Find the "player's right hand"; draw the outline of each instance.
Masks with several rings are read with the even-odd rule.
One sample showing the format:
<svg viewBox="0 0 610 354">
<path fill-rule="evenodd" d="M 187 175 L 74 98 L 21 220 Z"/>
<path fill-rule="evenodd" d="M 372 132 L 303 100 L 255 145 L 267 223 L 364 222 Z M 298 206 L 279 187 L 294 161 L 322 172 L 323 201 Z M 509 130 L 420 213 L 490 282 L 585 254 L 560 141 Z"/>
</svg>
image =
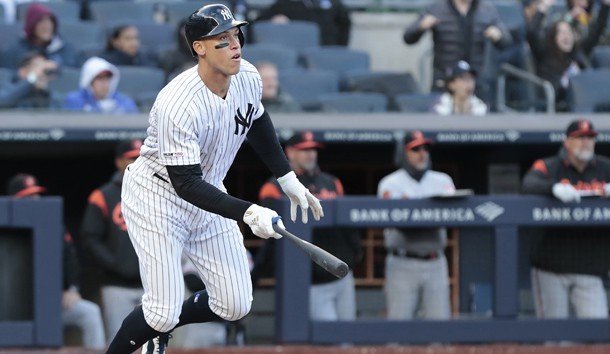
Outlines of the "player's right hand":
<svg viewBox="0 0 610 354">
<path fill-rule="evenodd" d="M 262 207 L 256 204 L 252 204 L 246 211 L 243 217 L 243 221 L 248 225 L 249 225 L 252 231 L 255 235 L 264 239 L 267 239 L 271 237 L 278 239 L 282 238 L 282 235 L 276 233 L 273 228 L 273 218 L 278 216 L 276 211 Z M 285 228 L 281 220 L 277 220 L 277 225 L 285 229 Z"/>
<path fill-rule="evenodd" d="M 552 192 L 555 197 L 565 203 L 574 202 L 580 202 L 580 195 L 576 189 L 570 184 L 566 183 L 555 183 L 552 188 Z"/>
</svg>

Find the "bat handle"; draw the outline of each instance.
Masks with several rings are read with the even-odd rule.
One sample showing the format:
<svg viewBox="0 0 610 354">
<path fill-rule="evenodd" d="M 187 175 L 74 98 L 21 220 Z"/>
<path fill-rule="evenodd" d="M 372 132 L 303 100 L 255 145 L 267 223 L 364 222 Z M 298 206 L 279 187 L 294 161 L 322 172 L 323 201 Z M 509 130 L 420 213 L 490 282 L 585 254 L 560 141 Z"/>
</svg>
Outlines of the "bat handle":
<svg viewBox="0 0 610 354">
<path fill-rule="evenodd" d="M 278 222 L 282 219 L 281 216 L 276 216 L 272 218 L 272 226 L 275 231 L 278 232 L 278 229 L 281 229 L 279 225 L 278 226 Z"/>
</svg>

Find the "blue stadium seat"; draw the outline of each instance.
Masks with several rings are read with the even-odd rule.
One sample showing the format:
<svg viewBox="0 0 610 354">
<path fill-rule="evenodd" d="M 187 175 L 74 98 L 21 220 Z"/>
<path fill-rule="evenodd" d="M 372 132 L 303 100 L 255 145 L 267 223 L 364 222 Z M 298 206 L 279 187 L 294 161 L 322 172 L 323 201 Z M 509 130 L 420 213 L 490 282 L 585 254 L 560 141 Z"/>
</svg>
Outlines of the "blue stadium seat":
<svg viewBox="0 0 610 354">
<path fill-rule="evenodd" d="M 124 21 L 128 22 L 139 21 L 147 21 L 154 22 L 155 6 L 155 2 L 143 2 L 121 1 L 94 1 L 89 4 L 90 14 L 92 20 L 98 23 L 103 24 L 110 22 Z"/>
<path fill-rule="evenodd" d="M 431 108 L 434 103 L 438 98 L 440 94 L 438 93 L 409 93 L 405 94 L 400 94 L 394 97 L 395 101 L 400 111 L 407 112 L 430 112 Z"/>
<path fill-rule="evenodd" d="M 370 61 L 369 54 L 366 52 L 341 46 L 320 46 L 316 47 L 304 48 L 301 52 L 301 56 L 305 67 L 311 70 L 328 70 L 333 71 L 339 75 L 341 86 L 343 84 L 347 74 L 352 73 L 366 73 L 370 71 Z"/>
<path fill-rule="evenodd" d="M 594 68 L 610 68 L 610 46 L 596 46 L 593 50 L 591 56 L 591 61 Z"/>
<path fill-rule="evenodd" d="M 320 45 L 320 30 L 317 23 L 306 21 L 299 21 L 295 20 L 284 24 L 280 24 L 269 21 L 258 21 L 252 25 L 253 43 L 273 43 L 283 45 L 294 49 L 298 51 L 310 47 L 315 47 Z"/>
<path fill-rule="evenodd" d="M 274 63 L 278 68 L 278 70 L 296 69 L 299 65 L 298 58 L 298 54 L 296 50 L 292 48 L 277 44 L 269 43 L 253 43 L 245 45 L 242 51 L 243 58 L 255 65 L 259 62 L 266 61 Z"/>
<path fill-rule="evenodd" d="M 293 96 L 301 105 L 305 111 L 318 111 L 321 109 L 320 98 L 327 94 L 339 92 L 339 78 L 335 72 L 322 70 L 313 71 L 309 71 L 301 69 L 294 69 L 292 70 L 283 70 L 279 72 L 280 87 L 286 92 Z"/>
<path fill-rule="evenodd" d="M 65 39 L 66 42 L 72 44 L 82 58 L 81 61 L 83 62 L 94 53 L 98 53 L 104 50 L 106 42 L 106 33 L 103 27 L 96 23 L 89 21 L 76 21 L 74 22 L 70 22 L 62 23 L 59 29 L 61 37 Z"/>
<path fill-rule="evenodd" d="M 0 68 L 0 86 L 11 82 L 13 77 L 15 74 L 16 73 L 12 70 L 7 68 Z"/>
<path fill-rule="evenodd" d="M 66 95 L 68 93 L 79 89 L 80 77 L 81 69 L 79 68 L 63 67 L 60 71 L 57 77 L 53 80 L 49 81 L 49 91 L 51 92 L 58 98 L 63 102 L 63 99 Z"/>
<path fill-rule="evenodd" d="M 344 88 L 346 91 L 359 92 L 373 92 L 383 94 L 388 98 L 388 111 L 396 111 L 400 110 L 395 101 L 395 96 L 400 94 L 413 93 L 419 92 L 420 90 L 417 82 L 411 74 L 407 72 L 379 71 L 364 73 L 355 73 L 346 75 L 345 79 Z"/>
<path fill-rule="evenodd" d="M 568 101 L 572 112 L 586 113 L 595 112 L 610 112 L 610 91 L 605 89 L 610 81 L 610 69 L 594 69 L 581 72 L 580 74 L 571 77 L 568 89 Z"/>
<path fill-rule="evenodd" d="M 176 48 L 176 32 L 175 25 L 168 23 L 157 23 L 147 20 L 136 20 L 130 21 L 120 20 L 114 21 L 115 20 L 104 23 L 105 30 L 108 35 L 116 26 L 128 24 L 137 27 L 142 50 L 146 51 L 159 53 L 167 50 Z"/>
<path fill-rule="evenodd" d="M 166 82 L 165 74 L 163 70 L 158 68 L 138 66 L 118 66 L 121 78 L 119 83 L 118 90 L 132 98 L 137 104 L 141 111 L 147 111 L 156 97 L 159 91 L 162 89 Z"/>
<path fill-rule="evenodd" d="M 167 15 L 167 21 L 175 25 L 179 23 L 182 19 L 186 18 L 195 11 L 199 9 L 199 8 L 208 4 L 216 3 L 223 4 L 232 9 L 232 4 L 230 0 L 205 0 L 196 2 L 192 1 L 174 1 L 162 3 L 165 7 Z"/>
<path fill-rule="evenodd" d="M 356 92 L 338 92 L 336 93 L 330 93 L 320 97 L 321 110 L 324 112 L 348 112 L 352 113 L 377 112 L 387 112 L 388 100 L 385 95 L 378 93 Z"/>
</svg>

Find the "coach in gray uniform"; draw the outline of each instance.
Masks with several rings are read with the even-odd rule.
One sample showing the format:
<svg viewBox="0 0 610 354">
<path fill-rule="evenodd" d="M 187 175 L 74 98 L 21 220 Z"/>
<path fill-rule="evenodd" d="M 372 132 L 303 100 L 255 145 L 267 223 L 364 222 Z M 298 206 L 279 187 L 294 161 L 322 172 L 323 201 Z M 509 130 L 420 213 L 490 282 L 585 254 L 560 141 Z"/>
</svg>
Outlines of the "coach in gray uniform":
<svg viewBox="0 0 610 354">
<path fill-rule="evenodd" d="M 384 230 L 385 246 L 387 250 L 385 292 L 388 319 L 411 319 L 415 316 L 427 319 L 450 319 L 449 282 L 447 262 L 444 253 L 446 242 L 446 228 L 389 228 Z M 381 179 L 378 188 L 378 197 L 396 199 L 417 199 L 455 193 L 455 188 L 451 177 L 444 173 L 430 170 L 430 159 L 429 148 L 432 141 L 428 139 L 419 131 L 414 131 L 407 134 L 403 142 L 404 148 L 403 167 Z M 421 303 L 421 309 L 417 309 L 417 303 Z"/>
</svg>

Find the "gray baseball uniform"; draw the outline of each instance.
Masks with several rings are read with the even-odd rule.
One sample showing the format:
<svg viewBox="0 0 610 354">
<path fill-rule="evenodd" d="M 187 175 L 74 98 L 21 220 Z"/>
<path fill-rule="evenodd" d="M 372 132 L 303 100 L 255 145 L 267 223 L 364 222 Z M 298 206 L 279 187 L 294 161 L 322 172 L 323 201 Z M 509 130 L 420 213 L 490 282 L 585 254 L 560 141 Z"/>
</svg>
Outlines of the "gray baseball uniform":
<svg viewBox="0 0 610 354">
<path fill-rule="evenodd" d="M 450 317 L 449 284 L 447 262 L 443 252 L 446 245 L 446 230 L 442 228 L 408 229 L 401 229 L 389 228 L 384 230 L 385 245 L 388 251 L 388 256 L 386 260 L 385 288 L 388 318 L 395 319 L 409 319 L 414 317 L 421 293 L 421 310 L 423 318 L 445 319 Z M 417 199 L 454 192 L 455 188 L 452 179 L 447 174 L 435 171 L 426 171 L 420 182 L 410 176 L 405 169 L 400 169 L 382 178 L 378 186 L 378 197 L 396 199 Z M 427 258 L 431 253 L 436 256 Z"/>
</svg>

